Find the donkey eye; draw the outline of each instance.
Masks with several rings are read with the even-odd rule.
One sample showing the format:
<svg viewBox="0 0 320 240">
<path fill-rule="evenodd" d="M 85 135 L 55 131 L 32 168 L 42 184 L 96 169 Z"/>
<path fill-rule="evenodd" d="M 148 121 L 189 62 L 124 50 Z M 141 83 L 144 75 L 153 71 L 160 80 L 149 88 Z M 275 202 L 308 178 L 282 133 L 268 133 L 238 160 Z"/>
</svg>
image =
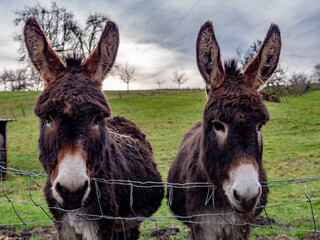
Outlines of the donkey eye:
<svg viewBox="0 0 320 240">
<path fill-rule="evenodd" d="M 52 127 L 53 126 L 53 122 L 50 116 L 47 116 L 45 120 L 45 124 L 48 126 Z"/>
<path fill-rule="evenodd" d="M 212 123 L 212 125 L 216 131 L 218 131 L 225 132 L 225 128 L 223 124 L 217 121 L 213 120 Z"/>
<path fill-rule="evenodd" d="M 93 122 L 92 125 L 94 127 L 99 125 L 101 120 L 101 118 L 100 117 L 96 117 Z"/>
</svg>

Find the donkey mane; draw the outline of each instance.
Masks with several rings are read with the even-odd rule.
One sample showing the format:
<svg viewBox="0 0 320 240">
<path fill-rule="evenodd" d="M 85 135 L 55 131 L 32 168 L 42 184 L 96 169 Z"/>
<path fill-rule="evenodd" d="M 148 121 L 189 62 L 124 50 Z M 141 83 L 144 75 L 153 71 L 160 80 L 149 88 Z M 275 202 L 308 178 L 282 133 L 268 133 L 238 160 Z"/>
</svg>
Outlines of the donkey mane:
<svg viewBox="0 0 320 240">
<path fill-rule="evenodd" d="M 40 117 L 59 112 L 62 112 L 70 116 L 76 117 L 83 112 L 92 111 L 94 108 L 97 112 L 101 112 L 108 116 L 110 115 L 110 109 L 108 105 L 104 95 L 101 91 L 97 91 L 96 86 L 88 79 L 84 78 L 80 81 L 76 81 L 76 79 L 74 75 L 81 71 L 81 66 L 75 65 L 71 67 L 68 67 L 66 71 L 68 76 L 64 78 L 59 81 L 54 82 L 47 87 L 40 96 L 36 104 L 35 110 L 35 114 Z M 57 88 L 57 84 L 59 87 Z"/>
<path fill-rule="evenodd" d="M 238 65 L 238 61 L 235 59 L 229 59 L 231 60 L 226 60 L 224 63 L 225 75 L 234 76 L 240 76 L 242 75 L 242 71 L 239 67 Z"/>
<path fill-rule="evenodd" d="M 83 57 L 78 55 L 77 53 L 73 53 L 72 55 L 67 55 L 65 59 L 65 60 L 67 67 L 80 66 L 83 60 Z"/>
</svg>

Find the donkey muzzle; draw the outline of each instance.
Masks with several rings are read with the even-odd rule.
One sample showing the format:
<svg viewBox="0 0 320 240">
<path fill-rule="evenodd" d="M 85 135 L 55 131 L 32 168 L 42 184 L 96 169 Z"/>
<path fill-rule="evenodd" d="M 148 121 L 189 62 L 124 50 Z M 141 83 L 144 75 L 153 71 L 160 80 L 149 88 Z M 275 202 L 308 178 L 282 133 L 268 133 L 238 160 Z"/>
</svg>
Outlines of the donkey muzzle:
<svg viewBox="0 0 320 240">
<path fill-rule="evenodd" d="M 253 164 L 241 164 L 234 169 L 229 173 L 229 179 L 224 182 L 223 187 L 224 190 L 230 203 L 235 210 L 239 212 L 246 213 L 254 211 L 259 201 L 262 192 L 261 185 L 259 182 L 259 176 L 257 170 Z"/>
<path fill-rule="evenodd" d="M 65 209 L 74 209 L 82 207 L 89 194 L 90 190 L 90 181 L 87 175 L 87 171 L 86 164 L 82 156 L 78 154 L 67 154 L 61 160 L 58 167 L 58 175 L 54 181 L 51 189 L 53 196 L 57 201 L 60 206 Z"/>
<path fill-rule="evenodd" d="M 85 181 L 85 184 L 81 187 L 76 190 L 77 191 L 72 192 L 66 187 L 65 187 L 58 182 L 55 186 L 55 189 L 56 191 L 60 196 L 63 200 L 63 203 L 59 205 L 65 209 L 76 209 L 81 207 L 85 196 L 89 188 L 88 181 Z"/>
</svg>

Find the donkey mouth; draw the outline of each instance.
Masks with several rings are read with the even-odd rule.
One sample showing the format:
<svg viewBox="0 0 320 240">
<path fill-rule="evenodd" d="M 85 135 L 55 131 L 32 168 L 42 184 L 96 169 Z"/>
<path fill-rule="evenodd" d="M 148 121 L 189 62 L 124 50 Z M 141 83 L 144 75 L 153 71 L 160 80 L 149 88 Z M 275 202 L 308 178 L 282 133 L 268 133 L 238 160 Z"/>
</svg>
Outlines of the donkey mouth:
<svg viewBox="0 0 320 240">
<path fill-rule="evenodd" d="M 251 199 L 239 201 L 238 199 L 232 199 L 230 202 L 234 210 L 239 213 L 249 213 L 255 211 L 260 195 L 260 192 L 256 197 Z"/>
<path fill-rule="evenodd" d="M 77 196 L 70 196 L 66 199 L 64 199 L 64 201 L 60 203 L 58 203 L 60 207 L 66 210 L 74 210 L 82 208 L 85 203 L 87 197 L 85 196 L 81 197 Z"/>
<path fill-rule="evenodd" d="M 56 200 L 57 200 L 58 204 L 62 209 L 69 210 L 73 210 L 77 209 L 82 208 L 84 204 L 87 199 L 90 192 L 90 187 L 88 183 L 88 181 L 86 181 L 84 185 L 77 190 L 72 192 L 68 189 L 64 187 L 59 183 L 55 184 L 55 185 L 52 190 L 53 195 Z"/>
<path fill-rule="evenodd" d="M 77 210 L 81 208 L 83 207 L 81 206 L 83 206 L 81 202 L 67 202 L 69 203 L 59 204 L 59 205 L 62 209 L 67 210 Z"/>
<path fill-rule="evenodd" d="M 256 208 L 255 204 L 254 206 L 248 207 L 238 207 L 232 206 L 234 210 L 238 213 L 248 213 L 253 212 Z"/>
</svg>

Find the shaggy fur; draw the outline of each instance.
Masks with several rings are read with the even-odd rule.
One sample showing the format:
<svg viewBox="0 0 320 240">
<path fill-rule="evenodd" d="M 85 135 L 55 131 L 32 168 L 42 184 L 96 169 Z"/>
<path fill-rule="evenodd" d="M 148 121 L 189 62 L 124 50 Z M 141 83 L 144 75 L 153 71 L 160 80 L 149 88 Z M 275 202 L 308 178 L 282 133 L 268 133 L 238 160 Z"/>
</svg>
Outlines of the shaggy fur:
<svg viewBox="0 0 320 240">
<path fill-rule="evenodd" d="M 199 122 L 184 136 L 175 159 L 172 164 L 168 177 L 168 182 L 176 183 L 199 182 L 209 182 L 215 186 L 213 198 L 205 205 L 212 191 L 209 187 L 195 188 L 173 188 L 170 198 L 172 202 L 171 209 L 178 219 L 185 222 L 191 228 L 191 238 L 196 239 L 245 239 L 249 239 L 251 227 L 247 223 L 254 223 L 255 217 L 261 213 L 262 208 L 257 208 L 254 212 L 229 214 L 222 216 L 209 216 L 208 214 L 230 213 L 235 212 L 222 188 L 224 182 L 229 179 L 229 172 L 235 165 L 240 164 L 239 159 L 244 156 L 255 161 L 258 167 L 259 183 L 266 182 L 267 178 L 262 163 L 262 155 L 263 145 L 259 135 L 258 126 L 267 122 L 269 118 L 268 112 L 260 95 L 252 83 L 253 81 L 238 68 L 235 60 L 228 61 L 222 66 L 220 59 L 219 47 L 216 41 L 211 23 L 207 22 L 201 29 L 199 33 L 197 47 L 198 66 L 207 84 L 207 101 L 203 113 L 203 120 Z M 228 135 L 223 145 L 219 144 L 216 133 L 212 124 L 214 120 L 228 124 Z M 259 205 L 264 206 L 267 202 L 268 188 L 263 186 Z M 200 213 L 201 216 L 189 218 Z M 232 227 L 229 223 L 234 224 L 240 224 Z M 260 64 L 258 61 L 253 64 Z"/>
<path fill-rule="evenodd" d="M 54 217 L 60 239 L 138 239 L 141 221 L 135 220 L 128 220 L 124 221 L 105 218 L 88 216 L 89 215 L 130 218 L 136 216 L 149 217 L 159 208 L 164 192 L 164 187 L 152 188 L 142 188 L 134 187 L 132 192 L 133 206 L 130 205 L 131 195 L 131 187 L 97 182 L 97 187 L 93 178 L 124 180 L 162 182 L 161 177 L 153 160 L 152 148 L 145 136 L 134 123 L 122 117 L 110 118 L 110 109 L 105 97 L 100 88 L 104 76 L 110 69 L 114 60 L 111 55 L 105 60 L 101 60 L 103 51 L 110 52 L 103 42 L 117 41 L 117 29 L 115 24 L 109 22 L 97 47 L 98 49 L 88 58 L 98 63 L 102 61 L 102 65 L 98 70 L 88 59 L 85 63 L 81 63 L 81 59 L 68 58 L 58 77 L 54 78 L 48 73 L 42 73 L 49 79 L 46 83 L 46 87 L 39 97 L 35 107 L 35 113 L 41 120 L 39 144 L 40 154 L 39 158 L 46 172 L 49 176 L 44 189 L 47 202 Z M 66 150 L 76 152 L 79 148 L 82 152 L 85 160 L 87 174 L 90 180 L 90 191 L 81 208 L 68 211 L 62 209 L 52 192 L 52 185 L 58 173 L 59 160 Z M 39 37 L 33 38 L 35 27 L 37 33 L 41 32 L 34 18 L 27 20 L 25 31 L 26 41 L 31 59 L 35 60 L 32 56 Z M 38 55 L 56 59 L 56 55 L 47 56 L 39 51 Z M 39 72 L 43 71 L 39 63 L 34 65 Z M 45 71 L 50 67 L 50 60 L 46 59 L 42 62 L 48 62 Z M 104 37 L 105 31 L 113 33 L 108 35 Z M 113 49 L 114 59 L 117 49 Z"/>
</svg>

